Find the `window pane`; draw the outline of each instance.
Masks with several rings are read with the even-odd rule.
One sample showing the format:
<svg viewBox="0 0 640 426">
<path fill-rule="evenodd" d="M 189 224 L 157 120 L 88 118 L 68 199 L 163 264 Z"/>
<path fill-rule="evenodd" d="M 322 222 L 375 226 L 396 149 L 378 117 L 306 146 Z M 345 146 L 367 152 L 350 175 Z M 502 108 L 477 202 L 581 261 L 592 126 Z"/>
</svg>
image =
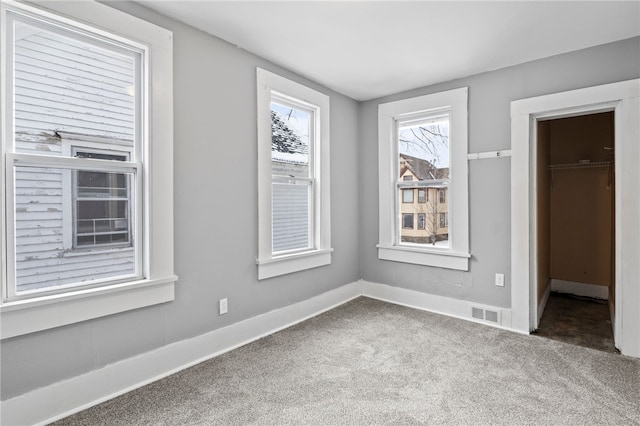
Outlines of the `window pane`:
<svg viewBox="0 0 640 426">
<path fill-rule="evenodd" d="M 276 102 L 271 102 L 272 136 L 272 174 L 279 176 L 302 177 L 310 177 L 310 144 L 312 136 L 313 113 L 307 110 L 283 105 Z"/>
<path fill-rule="evenodd" d="M 440 228 L 447 228 L 448 226 L 448 214 L 446 213 L 441 213 L 440 216 Z"/>
<path fill-rule="evenodd" d="M 139 53 L 126 50 L 80 34 L 22 18 L 24 22 L 14 21 L 14 59 L 15 129 L 16 151 L 55 155 L 71 155 L 70 151 L 64 150 L 59 133 L 71 133 L 80 139 L 84 136 L 108 138 L 131 147 L 135 138 L 135 129 L 137 81 L 136 77 L 139 67 Z"/>
<path fill-rule="evenodd" d="M 129 237 L 129 204 L 128 200 L 109 200 L 91 201 L 83 200 L 77 202 L 77 228 L 78 246 L 87 245 L 85 238 L 80 237 L 95 236 L 108 236 L 112 234 L 118 234 L 116 241 L 122 243 L 128 243 Z M 110 244 L 115 240 L 102 238 L 97 238 L 91 245 Z"/>
<path fill-rule="evenodd" d="M 405 228 L 409 229 L 413 229 L 413 214 L 403 214 L 402 217 L 402 227 Z"/>
<path fill-rule="evenodd" d="M 441 180 L 449 178 L 449 124 L 448 115 L 437 119 L 427 120 L 423 122 L 400 125 L 398 132 L 399 166 L 400 176 L 405 176 L 408 170 L 418 181 Z"/>
<path fill-rule="evenodd" d="M 418 216 L 418 229 L 425 229 L 425 222 L 426 218 L 424 213 L 419 213 Z"/>
<path fill-rule="evenodd" d="M 87 171 L 77 171 L 77 190 L 79 198 L 127 198 L 127 180 L 125 174 L 117 173 L 111 173 Z"/>
<path fill-rule="evenodd" d="M 414 183 L 413 187 L 418 189 L 418 204 L 407 204 L 403 195 L 408 192 L 406 186 L 402 187 L 402 202 L 399 207 L 402 214 L 418 214 L 418 230 L 400 229 L 400 241 L 405 243 L 426 244 L 444 247 L 448 247 L 449 236 L 447 227 L 439 226 L 441 214 L 448 212 L 447 194 L 450 176 L 449 117 L 446 113 L 441 115 L 399 124 L 398 129 L 398 159 L 399 181 L 406 182 L 406 177 L 411 176 Z"/>
<path fill-rule="evenodd" d="M 74 216 L 72 179 L 75 172 L 61 168 L 15 167 L 15 219 L 14 224 L 16 251 L 15 267 L 17 292 L 40 289 L 46 289 L 69 284 L 88 284 L 98 279 L 132 276 L 135 272 L 135 250 L 112 251 L 113 246 L 133 247 L 130 231 L 130 199 L 113 201 L 102 199 L 78 203 L 78 218 Z M 90 247 L 90 251 L 84 250 L 79 257 L 73 248 L 74 233 L 77 234 L 77 247 Z M 133 175 L 125 174 L 128 180 L 133 181 Z M 108 244 L 103 247 L 95 244 Z"/>
<path fill-rule="evenodd" d="M 405 189 L 403 190 L 402 191 L 403 203 L 413 203 L 413 196 L 414 190 L 412 189 Z"/>
<path fill-rule="evenodd" d="M 80 170 L 74 173 L 77 180 L 76 192 L 74 196 L 75 204 L 75 247 L 97 246 L 118 244 L 119 245 L 128 244 L 130 239 L 130 228 L 129 175 L 122 173 L 111 173 Z"/>
<path fill-rule="evenodd" d="M 311 187 L 309 183 L 305 182 L 301 184 L 294 183 L 290 184 L 273 183 L 272 188 L 272 220 L 273 224 L 272 231 L 272 248 L 273 252 L 277 252 L 308 248 L 310 247 L 310 237 L 309 233 L 310 221 L 310 203 L 309 203 Z"/>
<path fill-rule="evenodd" d="M 425 203 L 426 201 L 426 189 L 422 188 L 418 190 L 418 202 L 421 203 Z"/>
</svg>

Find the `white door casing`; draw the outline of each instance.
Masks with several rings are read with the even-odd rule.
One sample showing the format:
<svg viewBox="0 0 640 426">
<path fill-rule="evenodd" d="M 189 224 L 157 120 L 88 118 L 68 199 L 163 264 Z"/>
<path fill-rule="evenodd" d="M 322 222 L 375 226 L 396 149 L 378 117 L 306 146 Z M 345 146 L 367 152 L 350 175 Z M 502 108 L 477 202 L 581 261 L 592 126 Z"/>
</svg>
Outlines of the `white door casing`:
<svg viewBox="0 0 640 426">
<path fill-rule="evenodd" d="M 535 155 L 537 120 L 542 119 L 559 118 L 589 114 L 606 111 L 615 111 L 615 170 L 616 176 L 615 201 L 616 299 L 614 334 L 616 346 L 625 355 L 640 357 L 640 261 L 640 166 L 640 124 L 638 118 L 640 114 L 640 79 L 626 81 L 513 101 L 511 107 L 512 160 L 511 165 L 511 203 L 512 323 L 514 329 L 528 333 L 537 327 L 537 316 L 536 197 L 536 160 Z"/>
</svg>

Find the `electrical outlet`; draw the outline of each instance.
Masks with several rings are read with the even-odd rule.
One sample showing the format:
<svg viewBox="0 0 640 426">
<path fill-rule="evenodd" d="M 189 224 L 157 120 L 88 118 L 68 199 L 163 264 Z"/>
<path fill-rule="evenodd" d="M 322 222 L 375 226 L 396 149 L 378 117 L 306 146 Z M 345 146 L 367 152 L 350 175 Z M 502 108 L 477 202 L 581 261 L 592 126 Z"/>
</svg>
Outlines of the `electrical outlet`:
<svg viewBox="0 0 640 426">
<path fill-rule="evenodd" d="M 228 309 L 228 303 L 227 298 L 224 298 L 219 300 L 219 314 L 222 315 L 227 313 Z"/>
<path fill-rule="evenodd" d="M 495 276 L 495 285 L 497 286 L 504 287 L 504 274 L 500 273 L 496 273 Z"/>
</svg>

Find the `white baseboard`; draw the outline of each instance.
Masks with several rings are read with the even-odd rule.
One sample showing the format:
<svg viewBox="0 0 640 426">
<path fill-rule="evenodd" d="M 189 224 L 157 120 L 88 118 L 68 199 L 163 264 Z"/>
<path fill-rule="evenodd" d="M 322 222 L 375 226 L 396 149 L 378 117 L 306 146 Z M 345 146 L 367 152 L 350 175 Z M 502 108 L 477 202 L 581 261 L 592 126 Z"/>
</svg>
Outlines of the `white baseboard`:
<svg viewBox="0 0 640 426">
<path fill-rule="evenodd" d="M 608 286 L 595 285 L 556 279 L 551 279 L 551 291 L 562 293 L 566 293 L 575 295 L 600 299 L 608 300 L 608 294 L 609 290 Z"/>
<path fill-rule="evenodd" d="M 511 328 L 511 309 L 479 304 L 459 299 L 429 294 L 393 286 L 365 281 L 361 281 L 362 285 L 362 295 L 367 297 L 422 310 L 458 318 L 520 333 L 519 331 Z M 500 324 L 496 324 L 486 321 L 477 320 L 471 316 L 471 306 L 494 310 L 494 311 L 499 312 Z"/>
<path fill-rule="evenodd" d="M 154 350 L 104 367 L 76 377 L 53 384 L 4 401 L 0 405 L 0 424 L 5 425 L 24 425 L 47 424 L 150 383 L 184 369 L 291 326 L 354 299 L 362 294 L 361 282 L 354 282 L 309 299 L 228 326 L 193 338 L 173 343 Z"/>
<path fill-rule="evenodd" d="M 536 328 L 539 326 L 541 319 L 542 316 L 546 307 L 546 305 L 550 296 L 551 291 L 551 287 L 552 287 L 550 282 L 548 282 L 541 301 L 539 303 L 537 311 L 537 319 Z"/>
</svg>

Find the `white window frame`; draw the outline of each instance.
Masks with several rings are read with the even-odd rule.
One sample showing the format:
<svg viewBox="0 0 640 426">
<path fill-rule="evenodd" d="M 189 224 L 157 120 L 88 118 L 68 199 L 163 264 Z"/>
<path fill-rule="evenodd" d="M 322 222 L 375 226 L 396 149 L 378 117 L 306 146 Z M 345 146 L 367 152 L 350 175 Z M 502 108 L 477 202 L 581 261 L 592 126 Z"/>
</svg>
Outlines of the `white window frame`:
<svg viewBox="0 0 640 426">
<path fill-rule="evenodd" d="M 172 32 L 97 2 L 50 2 L 37 7 L 16 2 L 3 0 L 0 10 L 0 28 L 7 28 L 7 14 L 24 15 L 65 27 L 100 38 L 132 46 L 144 52 L 142 66 L 145 77 L 141 88 L 142 115 L 139 121 L 144 166 L 140 167 L 135 163 L 91 160 L 97 167 L 106 171 L 129 172 L 135 168 L 140 183 L 144 182 L 144 190 L 137 193 L 142 194 L 142 245 L 141 276 L 126 281 L 106 282 L 101 286 L 71 288 L 67 291 L 19 299 L 10 299 L 8 288 L 15 285 L 11 245 L 15 240 L 13 233 L 13 212 L 8 211 L 13 194 L 12 179 L 14 164 L 19 164 L 24 154 L 11 153 L 13 142 L 13 72 L 7 59 L 12 51 L 6 37 L 2 37 L 0 64 L 2 71 L 0 100 L 4 113 L 1 119 L 3 173 L 0 178 L 2 224 L 1 257 L 2 298 L 0 302 L 0 338 L 5 339 L 173 300 L 176 277 L 173 268 L 173 100 L 172 96 L 173 74 Z M 76 167 L 75 158 L 55 158 L 56 166 Z M 33 155 L 27 161 L 33 165 Z M 43 165 L 51 160 L 43 158 Z"/>
<path fill-rule="evenodd" d="M 257 67 L 257 128 L 258 158 L 258 248 L 257 264 L 259 280 L 326 265 L 331 263 L 330 201 L 330 192 L 329 137 L 330 131 L 329 118 L 330 99 L 327 95 Z M 311 227 L 310 234 L 311 248 L 294 252 L 272 253 L 272 173 L 271 142 L 272 138 L 270 101 L 274 98 L 288 98 L 315 111 L 314 118 L 314 142 L 309 146 L 313 151 L 310 156 L 313 183 L 310 207 Z"/>
<path fill-rule="evenodd" d="M 470 258 L 469 247 L 468 172 L 468 88 L 464 87 L 447 91 L 381 104 L 378 108 L 379 213 L 379 242 L 377 246 L 379 259 L 407 263 L 468 271 Z M 410 119 L 428 118 L 443 113 L 448 113 L 450 134 L 450 180 L 448 190 L 449 212 L 449 247 L 435 247 L 431 245 L 405 244 L 399 242 L 399 218 L 397 182 L 399 174 L 398 123 Z M 439 197 L 433 201 L 438 202 Z"/>
</svg>

